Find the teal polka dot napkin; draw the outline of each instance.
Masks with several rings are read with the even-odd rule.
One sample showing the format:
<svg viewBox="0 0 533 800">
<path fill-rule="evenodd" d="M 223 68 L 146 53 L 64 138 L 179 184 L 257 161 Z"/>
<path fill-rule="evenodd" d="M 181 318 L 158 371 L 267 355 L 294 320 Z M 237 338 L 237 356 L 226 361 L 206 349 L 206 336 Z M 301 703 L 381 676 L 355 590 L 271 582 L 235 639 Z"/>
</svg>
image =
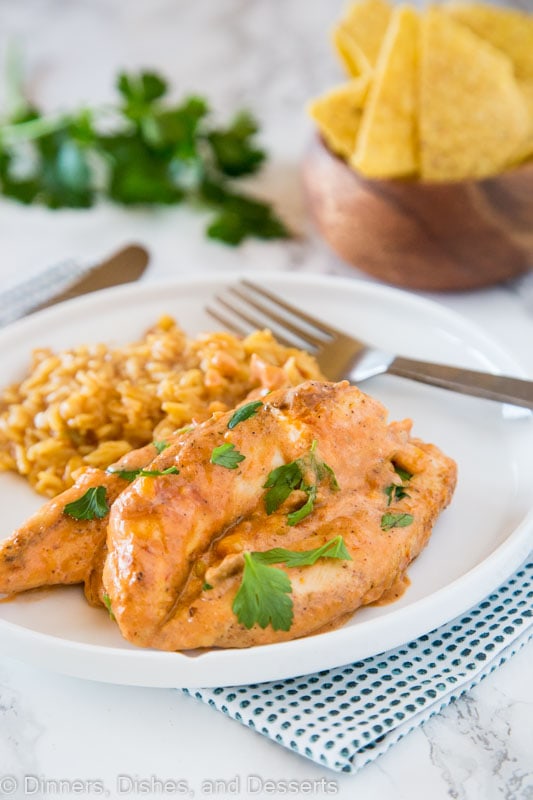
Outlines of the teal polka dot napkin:
<svg viewBox="0 0 533 800">
<path fill-rule="evenodd" d="M 401 738 L 476 684 L 521 648 L 533 635 L 533 561 L 523 566 L 505 583 L 476 607 L 445 625 L 403 646 L 349 665 L 297 678 L 248 686 L 184 691 L 284 746 L 318 763 L 338 771 L 354 772 L 375 759 Z"/>
</svg>

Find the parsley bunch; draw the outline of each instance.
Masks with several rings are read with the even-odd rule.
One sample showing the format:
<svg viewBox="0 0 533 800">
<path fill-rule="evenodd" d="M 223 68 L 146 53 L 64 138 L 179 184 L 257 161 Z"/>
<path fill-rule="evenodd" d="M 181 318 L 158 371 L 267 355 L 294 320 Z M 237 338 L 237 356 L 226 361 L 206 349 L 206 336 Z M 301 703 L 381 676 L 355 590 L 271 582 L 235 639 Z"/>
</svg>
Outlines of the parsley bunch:
<svg viewBox="0 0 533 800">
<path fill-rule="evenodd" d="M 0 191 L 6 196 L 27 204 L 40 203 L 52 208 L 89 208 L 101 197 L 125 205 L 170 205 L 183 202 L 212 211 L 206 232 L 208 236 L 235 246 L 249 236 L 265 239 L 289 237 L 289 231 L 270 205 L 234 188 L 235 179 L 255 173 L 265 160 L 265 152 L 256 145 L 257 123 L 247 111 L 240 111 L 226 127 L 217 127 L 211 122 L 209 105 L 203 97 L 191 96 L 176 104 L 167 100 L 168 84 L 159 74 L 147 71 L 136 74 L 120 73 L 116 85 L 119 98 L 116 106 L 97 109 L 87 108 L 51 117 L 25 101 L 19 91 L 16 108 L 0 127 Z"/>
</svg>

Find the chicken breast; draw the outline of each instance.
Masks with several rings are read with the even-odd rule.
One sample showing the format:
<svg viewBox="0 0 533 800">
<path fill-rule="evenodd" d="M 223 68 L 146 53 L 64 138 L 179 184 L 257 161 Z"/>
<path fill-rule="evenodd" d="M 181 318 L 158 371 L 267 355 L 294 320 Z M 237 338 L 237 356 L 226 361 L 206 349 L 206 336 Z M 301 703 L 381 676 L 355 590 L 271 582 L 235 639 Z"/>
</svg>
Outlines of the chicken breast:
<svg viewBox="0 0 533 800">
<path fill-rule="evenodd" d="M 217 415 L 168 448 L 150 466 L 158 470 L 179 470 L 159 477 L 139 477 L 120 494 L 111 508 L 103 582 L 123 637 L 138 645 L 166 650 L 214 647 L 244 647 L 301 637 L 338 624 L 359 607 L 377 600 L 397 581 L 428 540 L 438 514 L 450 500 L 456 482 L 456 465 L 434 446 L 410 438 L 410 421 L 387 424 L 385 408 L 377 401 L 347 383 L 307 382 L 293 389 L 275 391 L 268 395 L 249 417 L 232 427 L 232 413 Z M 342 558 L 323 557 L 310 566 L 275 566 L 289 578 L 293 620 L 287 629 L 239 620 L 234 599 L 242 586 L 246 555 L 281 548 L 299 552 L 317 549 L 340 536 L 348 553 Z M 267 488 L 293 463 L 298 463 L 302 479 L 281 491 L 274 504 Z"/>
<path fill-rule="evenodd" d="M 127 482 L 116 475 L 94 468 L 88 468 L 80 476 L 74 485 L 48 502 L 7 538 L 0 543 L 0 594 L 11 594 L 49 585 L 85 583 L 87 600 L 93 605 L 101 605 L 101 579 L 103 563 L 106 554 L 107 516 L 90 520 L 79 520 L 65 514 L 67 504 L 77 501 L 90 489 L 102 486 L 106 489 L 107 501 L 110 505 L 126 486 Z M 129 470 L 145 467 L 158 453 L 152 444 L 127 454 L 111 468 Z"/>
</svg>

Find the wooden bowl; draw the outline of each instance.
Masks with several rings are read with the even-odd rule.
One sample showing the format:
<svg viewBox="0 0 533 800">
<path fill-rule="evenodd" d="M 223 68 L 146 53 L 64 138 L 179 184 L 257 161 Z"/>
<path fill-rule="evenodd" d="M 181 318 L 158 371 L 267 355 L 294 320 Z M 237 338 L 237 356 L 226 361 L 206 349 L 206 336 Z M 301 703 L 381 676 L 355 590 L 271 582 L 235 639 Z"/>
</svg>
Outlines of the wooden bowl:
<svg viewBox="0 0 533 800">
<path fill-rule="evenodd" d="M 303 180 L 312 216 L 323 237 L 343 260 L 388 283 L 419 290 L 462 290 L 480 288 L 518 276 L 533 266 L 533 162 L 491 178 L 446 184 L 426 184 L 413 180 L 370 180 L 355 172 L 341 159 L 332 154 L 321 141 L 316 140 L 306 156 L 303 167 Z"/>
</svg>

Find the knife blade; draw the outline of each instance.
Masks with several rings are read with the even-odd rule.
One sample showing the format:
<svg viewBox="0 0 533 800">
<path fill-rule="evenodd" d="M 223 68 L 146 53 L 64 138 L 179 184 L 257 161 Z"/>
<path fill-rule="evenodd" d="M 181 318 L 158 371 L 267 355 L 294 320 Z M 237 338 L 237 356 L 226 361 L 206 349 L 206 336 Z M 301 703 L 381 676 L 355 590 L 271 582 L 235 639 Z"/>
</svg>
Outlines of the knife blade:
<svg viewBox="0 0 533 800">
<path fill-rule="evenodd" d="M 132 244 L 121 249 L 105 260 L 89 267 L 84 267 L 72 261 L 54 265 L 33 277 L 0 294 L 0 327 L 28 314 L 94 291 L 135 281 L 144 273 L 149 260 L 149 253 L 142 245 Z"/>
</svg>

